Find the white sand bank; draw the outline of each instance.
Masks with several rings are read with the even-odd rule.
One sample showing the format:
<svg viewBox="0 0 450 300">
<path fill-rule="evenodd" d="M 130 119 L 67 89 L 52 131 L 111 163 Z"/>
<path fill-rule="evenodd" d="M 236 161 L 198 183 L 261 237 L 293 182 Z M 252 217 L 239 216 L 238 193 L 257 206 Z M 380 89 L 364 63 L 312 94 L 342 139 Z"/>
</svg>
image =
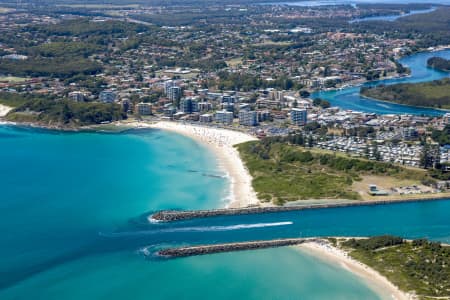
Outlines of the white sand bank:
<svg viewBox="0 0 450 300">
<path fill-rule="evenodd" d="M 238 151 L 232 146 L 237 144 L 257 139 L 250 135 L 241 132 L 225 129 L 187 124 L 175 122 L 162 121 L 155 124 L 151 124 L 149 127 L 172 131 L 192 138 L 199 142 L 208 146 L 215 154 L 224 170 L 228 173 L 231 181 L 231 187 L 233 196 L 231 202 L 226 206 L 233 208 L 260 204 L 251 183 L 252 179 L 248 171 L 241 160 Z"/>
<path fill-rule="evenodd" d="M 352 258 L 344 251 L 332 246 L 327 243 L 310 242 L 295 246 L 303 251 L 324 260 L 338 265 L 360 277 L 367 282 L 369 286 L 374 290 L 384 299 L 391 299 L 402 300 L 417 299 L 413 296 L 400 290 L 385 277 L 370 267 Z"/>
</svg>

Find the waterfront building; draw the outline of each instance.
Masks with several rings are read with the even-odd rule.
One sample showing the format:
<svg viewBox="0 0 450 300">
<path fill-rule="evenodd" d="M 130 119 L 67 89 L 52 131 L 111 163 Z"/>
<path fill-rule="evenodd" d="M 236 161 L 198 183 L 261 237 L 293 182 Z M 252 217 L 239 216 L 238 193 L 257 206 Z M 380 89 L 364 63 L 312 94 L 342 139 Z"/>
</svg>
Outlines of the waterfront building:
<svg viewBox="0 0 450 300">
<path fill-rule="evenodd" d="M 203 123 L 209 123 L 213 121 L 213 117 L 212 114 L 203 114 L 199 116 L 199 121 Z"/>
<path fill-rule="evenodd" d="M 233 120 L 233 113 L 225 110 L 220 110 L 222 111 L 217 111 L 215 114 L 215 121 L 219 123 L 230 124 L 232 124 Z"/>
<path fill-rule="evenodd" d="M 163 109 L 164 116 L 165 115 L 167 117 L 173 117 L 173 116 L 176 112 L 176 108 L 175 108 L 172 106 L 168 106 Z"/>
<path fill-rule="evenodd" d="M 303 126 L 306 124 L 307 120 L 307 110 L 305 109 L 293 108 L 291 111 L 290 115 L 291 117 L 291 122 L 296 125 L 299 126 Z"/>
<path fill-rule="evenodd" d="M 198 102 L 196 99 L 188 98 L 184 98 L 186 99 L 182 99 L 180 103 L 180 110 L 184 113 L 190 114 L 194 112 L 198 112 Z"/>
<path fill-rule="evenodd" d="M 173 102 L 180 100 L 182 95 L 182 91 L 181 87 L 176 86 L 172 86 L 168 88 L 167 93 L 167 97 Z"/>
<path fill-rule="evenodd" d="M 136 112 L 140 115 L 151 115 L 152 113 L 152 104 L 148 103 L 144 103 L 142 102 L 137 104 L 136 105 Z"/>
<path fill-rule="evenodd" d="M 212 104 L 208 102 L 199 102 L 198 105 L 198 111 L 200 112 L 204 112 L 212 110 Z"/>
<path fill-rule="evenodd" d="M 116 97 L 116 93 L 112 91 L 108 90 L 104 90 L 106 91 L 102 91 L 99 96 L 100 101 L 106 103 L 113 103 L 115 101 Z"/>
<path fill-rule="evenodd" d="M 249 126 L 255 126 L 258 124 L 257 119 L 257 113 L 256 111 L 242 110 L 239 113 L 239 123 L 240 125 Z"/>
<path fill-rule="evenodd" d="M 443 120 L 443 124 L 445 125 L 449 125 L 450 123 L 450 113 L 445 113 L 442 120 Z"/>
<path fill-rule="evenodd" d="M 262 122 L 270 120 L 270 112 L 268 110 L 265 110 L 261 111 L 257 111 L 257 120 L 258 122 Z"/>
</svg>

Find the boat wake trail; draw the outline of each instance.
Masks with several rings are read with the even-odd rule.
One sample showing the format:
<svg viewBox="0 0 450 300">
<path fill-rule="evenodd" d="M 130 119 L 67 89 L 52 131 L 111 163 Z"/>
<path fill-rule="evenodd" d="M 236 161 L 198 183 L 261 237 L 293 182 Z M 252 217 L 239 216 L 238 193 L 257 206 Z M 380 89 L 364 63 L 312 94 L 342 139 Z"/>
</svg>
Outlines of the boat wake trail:
<svg viewBox="0 0 450 300">
<path fill-rule="evenodd" d="M 136 231 L 130 232 L 98 233 L 102 236 L 111 237 L 136 236 L 143 235 L 148 235 L 164 233 L 189 232 L 210 232 L 227 231 L 236 230 L 249 229 L 269 227 L 284 226 L 291 225 L 294 223 L 290 221 L 286 222 L 263 223 L 247 224 L 243 224 L 224 226 L 204 226 L 192 227 L 170 228 L 166 228 L 155 230 Z"/>
</svg>

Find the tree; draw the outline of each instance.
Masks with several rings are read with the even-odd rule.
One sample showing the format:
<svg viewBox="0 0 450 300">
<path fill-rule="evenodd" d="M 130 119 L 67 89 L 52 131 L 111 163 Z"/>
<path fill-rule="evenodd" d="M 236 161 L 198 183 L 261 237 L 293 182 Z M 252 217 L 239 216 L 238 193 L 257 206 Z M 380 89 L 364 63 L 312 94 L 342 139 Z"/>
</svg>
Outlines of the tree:
<svg viewBox="0 0 450 300">
<path fill-rule="evenodd" d="M 309 135 L 308 138 L 308 147 L 312 148 L 314 143 L 312 135 Z"/>
<path fill-rule="evenodd" d="M 310 97 L 310 93 L 307 91 L 303 90 L 299 92 L 300 97 L 305 98 L 306 98 Z"/>
<path fill-rule="evenodd" d="M 420 165 L 424 168 L 426 169 L 430 167 L 431 158 L 429 150 L 430 150 L 428 144 L 425 142 L 424 144 L 422 153 L 420 157 Z"/>
</svg>

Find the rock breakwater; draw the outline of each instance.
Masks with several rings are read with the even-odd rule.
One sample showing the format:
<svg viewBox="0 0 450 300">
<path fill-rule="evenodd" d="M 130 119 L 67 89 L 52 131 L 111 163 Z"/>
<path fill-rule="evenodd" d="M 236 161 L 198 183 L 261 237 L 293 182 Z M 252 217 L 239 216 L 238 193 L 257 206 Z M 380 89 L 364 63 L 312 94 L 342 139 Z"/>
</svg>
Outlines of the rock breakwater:
<svg viewBox="0 0 450 300">
<path fill-rule="evenodd" d="M 382 200 L 366 201 L 356 201 L 343 203 L 329 204 L 300 205 L 290 206 L 257 207 L 230 209 L 197 210 L 188 211 L 166 210 L 157 212 L 152 215 L 150 219 L 158 221 L 166 222 L 179 221 L 198 218 L 203 218 L 220 216 L 270 213 L 293 211 L 298 211 L 312 209 L 334 208 L 359 206 L 382 205 L 400 203 L 411 202 L 428 201 L 448 199 L 448 196 L 443 197 L 416 199 Z"/>
<path fill-rule="evenodd" d="M 171 258 L 184 257 L 202 255 L 226 252 L 240 251 L 261 249 L 296 245 L 301 244 L 307 242 L 319 241 L 319 239 L 313 238 L 295 238 L 293 239 L 283 239 L 260 241 L 239 242 L 235 243 L 230 243 L 211 245 L 203 245 L 187 247 L 170 248 L 158 251 L 157 254 L 164 257 Z"/>
</svg>

